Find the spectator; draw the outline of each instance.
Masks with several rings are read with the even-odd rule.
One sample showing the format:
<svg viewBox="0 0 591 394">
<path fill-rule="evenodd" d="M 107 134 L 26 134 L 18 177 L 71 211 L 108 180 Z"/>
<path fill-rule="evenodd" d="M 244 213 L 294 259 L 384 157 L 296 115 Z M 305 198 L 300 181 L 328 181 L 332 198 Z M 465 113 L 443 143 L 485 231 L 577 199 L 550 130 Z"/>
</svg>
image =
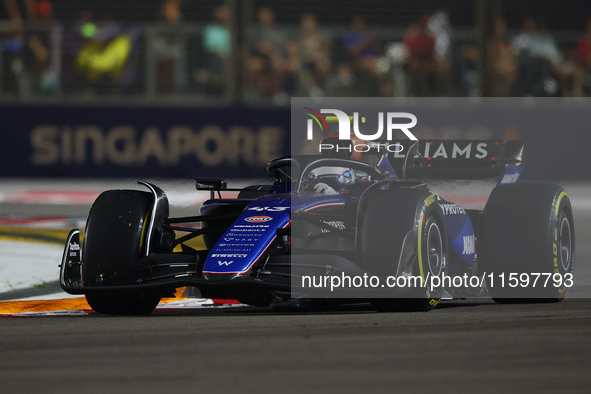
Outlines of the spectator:
<svg viewBox="0 0 591 394">
<path fill-rule="evenodd" d="M 157 74 L 158 76 L 158 93 L 184 92 L 187 88 L 187 55 L 185 38 L 179 26 L 182 16 L 181 6 L 185 0 L 165 0 L 162 6 L 161 14 L 165 24 L 159 34 L 151 44 L 159 57 Z"/>
<path fill-rule="evenodd" d="M 515 37 L 512 43 L 518 54 L 518 73 L 516 82 L 514 86 L 514 94 L 518 96 L 539 96 L 558 95 L 560 87 L 556 79 L 561 61 L 561 57 L 557 47 L 553 39 L 545 29 L 543 21 L 540 23 L 536 22 L 531 16 L 525 16 L 523 23 L 523 31 Z"/>
<path fill-rule="evenodd" d="M 281 90 L 279 84 L 279 79 L 269 70 L 270 64 L 265 59 L 259 56 L 251 56 L 248 61 L 247 70 L 248 81 L 249 85 L 247 91 L 247 97 L 248 101 L 254 103 L 269 102 L 274 95 L 278 94 Z"/>
<path fill-rule="evenodd" d="M 546 24 L 544 19 L 540 18 L 537 24 L 537 30 L 531 41 L 528 49 L 531 55 L 548 62 L 555 67 L 559 67 L 562 60 L 562 58 L 554 39 L 546 28 Z"/>
<path fill-rule="evenodd" d="M 57 72 L 51 63 L 49 30 L 48 33 L 31 36 L 28 41 L 28 45 L 34 55 L 36 64 L 35 77 L 35 84 L 38 88 L 39 93 L 50 93 L 57 88 Z M 34 13 L 37 20 L 41 22 L 50 22 L 54 21 L 53 6 L 49 0 L 41 0 L 34 3 Z"/>
<path fill-rule="evenodd" d="M 301 52 L 302 72 L 307 91 L 314 95 L 320 95 L 320 87 L 326 76 L 330 71 L 331 67 L 330 52 L 330 43 L 324 34 L 318 29 L 317 20 L 315 16 L 311 14 L 303 14 L 301 21 L 301 33 L 299 43 Z"/>
<path fill-rule="evenodd" d="M 527 51 L 531 47 L 531 43 L 537 33 L 537 26 L 535 21 L 532 16 L 525 16 L 523 19 L 521 32 L 517 35 L 516 35 L 512 41 L 513 46 L 519 55 L 523 51 Z"/>
<path fill-rule="evenodd" d="M 589 18 L 587 22 L 586 30 L 584 34 L 580 38 L 578 42 L 577 49 L 577 53 L 579 60 L 580 64 L 582 65 L 585 70 L 589 67 L 591 58 L 591 18 Z"/>
<path fill-rule="evenodd" d="M 40 93 L 48 93 L 54 90 L 57 84 L 56 71 L 51 67 L 50 44 L 50 25 L 45 25 L 43 29 L 33 34 L 24 30 L 23 15 L 30 21 L 39 22 L 51 22 L 53 18 L 53 6 L 49 0 L 24 0 L 21 5 L 15 0 L 4 0 L 4 4 L 12 23 L 14 30 L 10 33 L 11 37 L 3 42 L 2 51 L 6 53 L 5 66 L 3 68 L 10 71 L 2 76 L 4 89 L 17 91 L 21 95 L 27 95 L 36 90 Z"/>
<path fill-rule="evenodd" d="M 348 63 L 342 63 L 337 68 L 336 74 L 333 74 L 326 78 L 325 85 L 326 95 L 330 97 L 352 97 L 356 96 L 357 84 L 353 71 Z"/>
<path fill-rule="evenodd" d="M 506 29 L 506 20 L 499 16 L 495 22 L 495 34 L 492 45 L 492 52 L 491 56 L 493 75 L 493 92 L 495 96 L 505 97 L 511 95 L 513 83 L 515 82 L 517 72 L 516 55 L 516 51 L 509 39 Z"/>
<path fill-rule="evenodd" d="M 250 97 L 265 101 L 272 101 L 279 97 L 283 97 L 282 87 L 286 66 L 287 45 L 288 41 L 286 35 L 275 26 L 275 14 L 270 8 L 264 7 L 257 11 L 258 26 L 253 33 L 251 41 L 251 51 L 248 70 L 249 74 L 249 79 L 252 84 L 249 88 L 251 92 Z"/>
<path fill-rule="evenodd" d="M 581 82 L 581 89 L 587 96 L 591 95 L 591 18 L 588 19 L 586 31 L 579 40 L 577 47 L 577 52 L 578 62 L 579 66 L 583 73 L 583 76 Z"/>
<path fill-rule="evenodd" d="M 289 101 L 289 96 L 299 96 L 304 95 L 307 93 L 301 92 L 303 79 L 304 79 L 301 63 L 301 54 L 300 41 L 293 39 L 288 41 L 287 46 L 287 58 L 285 62 L 282 89 L 286 96 L 282 99 Z M 308 81 L 309 84 L 314 84 L 314 81 Z"/>
<path fill-rule="evenodd" d="M 225 79 L 227 63 L 230 55 L 231 47 L 231 34 L 229 29 L 231 13 L 230 15 L 230 8 L 226 5 L 218 6 L 214 11 L 214 21 L 206 26 L 203 31 L 203 47 L 206 54 L 205 65 L 205 69 L 200 71 L 197 78 L 199 83 L 204 84 L 208 93 L 217 94 L 223 94 L 225 87 Z"/>
<path fill-rule="evenodd" d="M 362 16 L 358 15 L 352 18 L 351 25 L 351 31 L 345 34 L 342 39 L 343 48 L 346 54 L 346 58 L 359 81 L 359 86 L 363 89 L 358 92 L 359 95 L 366 96 L 373 96 L 378 95 L 379 91 L 377 76 L 378 76 L 377 63 L 377 48 L 375 36 L 367 31 L 365 21 Z"/>
<path fill-rule="evenodd" d="M 254 33 L 253 45 L 256 51 L 269 57 L 273 61 L 278 62 L 278 60 L 273 58 L 282 58 L 285 56 L 287 41 L 288 41 L 286 35 L 276 27 L 275 20 L 275 15 L 271 8 L 263 7 L 257 13 L 258 26 Z"/>
<path fill-rule="evenodd" d="M 230 53 L 231 47 L 231 35 L 228 27 L 230 23 L 230 8 L 226 5 L 218 6 L 214 11 L 214 21 L 206 26 L 203 31 L 203 45 L 206 52 L 213 54 L 223 59 L 227 59 Z"/>
<path fill-rule="evenodd" d="M 423 14 L 415 25 L 411 26 L 404 35 L 404 43 L 408 50 L 409 56 L 407 67 L 407 74 L 409 93 L 415 96 L 431 96 L 434 92 L 434 80 L 436 67 L 435 58 L 435 40 L 427 27 L 430 16 L 427 14 Z"/>
<path fill-rule="evenodd" d="M 450 50 L 452 39 L 452 28 L 447 11 L 444 8 L 431 15 L 427 24 L 427 28 L 430 33 L 435 39 L 435 65 L 436 63 L 435 78 L 436 90 L 438 94 L 448 94 L 448 76 L 451 60 L 451 50 Z"/>
</svg>

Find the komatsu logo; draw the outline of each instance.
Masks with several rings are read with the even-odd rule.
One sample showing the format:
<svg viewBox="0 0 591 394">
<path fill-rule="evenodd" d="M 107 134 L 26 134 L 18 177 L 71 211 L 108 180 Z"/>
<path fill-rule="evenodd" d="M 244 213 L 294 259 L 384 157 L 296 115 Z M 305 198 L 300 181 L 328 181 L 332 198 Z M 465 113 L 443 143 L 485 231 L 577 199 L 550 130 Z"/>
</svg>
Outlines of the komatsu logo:
<svg viewBox="0 0 591 394">
<path fill-rule="evenodd" d="M 467 255 L 476 253 L 475 252 L 475 244 L 474 235 L 470 235 L 468 236 L 464 236 L 463 238 L 464 248 L 462 252 L 462 254 Z"/>
<path fill-rule="evenodd" d="M 499 185 L 509 184 L 513 184 L 517 182 L 518 179 L 522 173 L 524 169 L 524 167 L 515 167 L 507 169 L 503 177 L 499 183 Z"/>
<path fill-rule="evenodd" d="M 504 175 L 500 183 L 501 184 L 511 184 L 516 183 L 520 175 L 520 173 L 514 173 L 512 174 L 508 174 Z"/>
</svg>

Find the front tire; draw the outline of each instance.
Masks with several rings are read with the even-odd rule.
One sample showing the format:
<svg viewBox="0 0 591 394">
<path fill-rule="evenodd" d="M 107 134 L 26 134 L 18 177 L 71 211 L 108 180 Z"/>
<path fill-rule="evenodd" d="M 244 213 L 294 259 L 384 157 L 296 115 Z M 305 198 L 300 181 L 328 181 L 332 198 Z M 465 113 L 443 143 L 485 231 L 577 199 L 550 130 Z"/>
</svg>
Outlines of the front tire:
<svg viewBox="0 0 591 394">
<path fill-rule="evenodd" d="M 135 271 L 134 263 L 144 256 L 146 248 L 148 225 L 150 218 L 153 199 L 150 193 L 132 190 L 110 190 L 101 194 L 94 203 L 88 217 L 83 243 L 82 274 L 85 287 L 94 287 L 127 284 L 133 279 Z M 146 315 L 152 312 L 160 300 L 160 295 L 148 292 L 124 292 L 105 289 L 100 291 L 94 291 L 86 294 L 87 301 L 93 310 L 100 313 L 118 315 Z"/>
<path fill-rule="evenodd" d="M 101 292 L 86 294 L 86 300 L 93 310 L 99 313 L 114 315 L 149 315 L 154 310 L 162 298 L 156 294 L 145 292 L 126 292 L 106 291 Z"/>
<path fill-rule="evenodd" d="M 420 276 L 423 281 L 427 281 L 428 287 L 428 278 L 436 276 L 439 277 L 447 273 L 447 247 L 442 226 L 441 221 L 434 213 L 430 213 L 420 226 L 421 230 L 417 236 L 417 250 L 422 252 L 416 256 L 418 257 L 416 268 L 413 269 L 413 276 Z M 389 298 L 374 299 L 371 303 L 378 312 L 410 312 L 429 311 L 434 309 L 439 303 L 443 294 L 443 288 L 430 289 L 426 287 L 424 288 L 412 288 L 412 298 Z"/>
<path fill-rule="evenodd" d="M 389 277 L 410 275 L 421 278 L 422 283 L 427 282 L 427 286 L 411 286 L 405 294 L 397 294 L 398 297 L 372 299 L 371 304 L 379 311 L 387 312 L 404 311 L 428 311 L 434 309 L 440 301 L 444 291 L 441 287 L 430 289 L 428 277 L 439 276 L 447 272 L 447 240 L 441 210 L 434 196 L 423 183 L 400 182 L 393 184 L 394 189 L 378 190 L 365 198 L 359 213 L 358 226 L 361 230 L 358 242 L 360 251 L 360 264 L 366 271 L 379 276 L 384 280 Z"/>
</svg>

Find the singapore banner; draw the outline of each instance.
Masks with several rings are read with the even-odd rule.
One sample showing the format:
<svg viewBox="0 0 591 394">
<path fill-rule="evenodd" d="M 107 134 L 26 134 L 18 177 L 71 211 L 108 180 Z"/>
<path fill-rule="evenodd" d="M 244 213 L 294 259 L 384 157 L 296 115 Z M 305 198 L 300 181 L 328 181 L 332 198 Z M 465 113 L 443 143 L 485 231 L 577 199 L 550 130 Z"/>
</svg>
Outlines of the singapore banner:
<svg viewBox="0 0 591 394">
<path fill-rule="evenodd" d="M 0 177 L 166 177 L 170 178 L 217 177 L 236 178 L 257 176 L 271 159 L 289 153 L 289 111 L 285 109 L 267 108 L 216 107 L 210 108 L 126 106 L 101 107 L 62 105 L 48 106 L 24 105 L 0 106 L 2 144 L 0 148 Z"/>
</svg>

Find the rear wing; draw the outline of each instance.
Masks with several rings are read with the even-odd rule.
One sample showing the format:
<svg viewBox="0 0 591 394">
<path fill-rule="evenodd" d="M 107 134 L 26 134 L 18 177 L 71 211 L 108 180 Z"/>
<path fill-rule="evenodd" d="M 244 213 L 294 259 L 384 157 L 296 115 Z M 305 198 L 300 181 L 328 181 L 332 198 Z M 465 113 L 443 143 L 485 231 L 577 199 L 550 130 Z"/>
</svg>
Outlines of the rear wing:
<svg viewBox="0 0 591 394">
<path fill-rule="evenodd" d="M 404 169 L 406 160 L 406 178 L 447 179 L 482 179 L 495 178 L 504 175 L 508 168 L 522 166 L 524 142 L 515 140 L 510 141 L 500 140 L 428 140 L 426 141 L 404 141 L 400 143 L 404 148 L 401 153 L 390 152 L 386 155 L 394 169 Z"/>
<path fill-rule="evenodd" d="M 499 177 L 515 172 L 521 173 L 524 147 L 523 142 L 518 140 L 425 140 L 413 141 L 409 140 L 397 141 L 374 140 L 376 141 L 343 140 L 333 137 L 327 137 L 322 142 L 326 144 L 333 144 L 339 147 L 331 152 L 320 152 L 325 155 L 351 158 L 373 164 L 377 164 L 384 154 L 395 171 L 398 178 L 411 179 L 487 179 Z M 521 167 L 517 170 L 506 171 L 515 167 Z"/>
</svg>

